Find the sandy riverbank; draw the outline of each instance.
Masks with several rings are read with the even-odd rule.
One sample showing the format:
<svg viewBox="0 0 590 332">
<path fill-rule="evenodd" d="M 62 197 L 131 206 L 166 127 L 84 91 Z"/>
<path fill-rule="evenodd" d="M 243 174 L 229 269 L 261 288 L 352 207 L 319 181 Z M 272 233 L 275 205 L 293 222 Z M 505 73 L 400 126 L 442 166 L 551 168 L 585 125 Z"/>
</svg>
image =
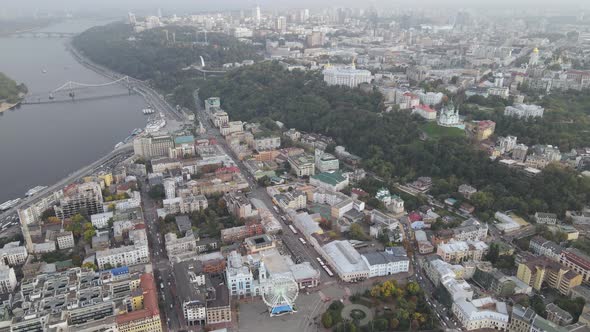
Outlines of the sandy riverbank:
<svg viewBox="0 0 590 332">
<path fill-rule="evenodd" d="M 12 104 L 8 103 L 0 103 L 0 113 L 1 113 L 10 109 L 19 104 L 17 103 Z"/>
</svg>

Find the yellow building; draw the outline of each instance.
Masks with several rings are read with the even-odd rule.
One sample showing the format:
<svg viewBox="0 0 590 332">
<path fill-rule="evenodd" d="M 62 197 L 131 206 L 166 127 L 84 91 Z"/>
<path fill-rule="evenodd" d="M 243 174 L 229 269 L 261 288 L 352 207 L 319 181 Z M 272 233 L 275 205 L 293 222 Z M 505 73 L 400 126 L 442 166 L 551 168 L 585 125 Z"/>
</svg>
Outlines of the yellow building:
<svg viewBox="0 0 590 332">
<path fill-rule="evenodd" d="M 162 325 L 158 306 L 157 291 L 153 276 L 149 273 L 144 273 L 140 279 L 140 287 L 136 291 L 140 292 L 141 296 L 134 292 L 130 298 L 131 310 L 116 317 L 117 327 L 120 332 L 162 332 Z M 140 308 L 136 310 L 131 309 L 134 307 Z"/>
<path fill-rule="evenodd" d="M 143 309 L 144 307 L 144 300 L 143 293 L 141 289 L 136 289 L 138 290 L 133 291 L 128 301 L 130 311 L 134 311 Z"/>
<path fill-rule="evenodd" d="M 560 225 L 559 228 L 560 231 L 566 234 L 567 238 L 568 241 L 572 241 L 578 239 L 579 235 L 579 231 L 575 228 L 573 226 L 567 225 Z"/>
<path fill-rule="evenodd" d="M 541 290 L 543 282 L 547 283 L 549 287 L 556 289 L 562 294 L 568 295 L 573 287 L 581 284 L 583 279 L 581 275 L 572 270 L 552 261 L 545 257 L 526 256 L 522 263 L 519 264 L 517 272 L 517 278 L 531 286 L 536 290 Z"/>
<path fill-rule="evenodd" d="M 113 177 L 112 173 L 101 173 L 103 174 L 99 174 L 98 177 L 103 180 L 106 186 L 109 187 L 113 182 Z"/>
<path fill-rule="evenodd" d="M 540 290 L 543 281 L 545 277 L 545 268 L 537 265 L 533 262 L 527 262 L 523 263 L 520 263 L 518 267 L 517 274 L 517 278 L 535 289 Z"/>
</svg>

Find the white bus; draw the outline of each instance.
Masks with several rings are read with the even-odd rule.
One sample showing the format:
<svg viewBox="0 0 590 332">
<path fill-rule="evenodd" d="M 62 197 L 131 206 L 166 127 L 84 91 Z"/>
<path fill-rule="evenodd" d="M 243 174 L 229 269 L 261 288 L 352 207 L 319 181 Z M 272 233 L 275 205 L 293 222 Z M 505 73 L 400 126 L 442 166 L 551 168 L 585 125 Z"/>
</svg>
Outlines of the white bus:
<svg viewBox="0 0 590 332">
<path fill-rule="evenodd" d="M 330 277 L 333 277 L 334 275 L 332 271 L 325 265 L 321 267 L 323 267 L 323 268 Z"/>
<path fill-rule="evenodd" d="M 307 242 L 305 241 L 306 240 L 300 237 L 299 240 L 304 246 Z"/>
<path fill-rule="evenodd" d="M 292 226 L 294 225 L 288 225 L 289 229 L 294 233 L 292 234 L 298 234 L 298 231 Z"/>
<path fill-rule="evenodd" d="M 323 267 L 325 264 L 321 258 L 319 257 L 316 258 L 316 259 L 321 266 Z"/>
</svg>

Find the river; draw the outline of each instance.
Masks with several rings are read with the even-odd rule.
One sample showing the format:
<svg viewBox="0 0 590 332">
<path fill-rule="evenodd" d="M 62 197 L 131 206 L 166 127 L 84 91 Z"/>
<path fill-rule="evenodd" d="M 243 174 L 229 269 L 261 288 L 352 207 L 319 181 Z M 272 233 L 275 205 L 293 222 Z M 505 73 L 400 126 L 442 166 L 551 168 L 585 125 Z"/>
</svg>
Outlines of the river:
<svg viewBox="0 0 590 332">
<path fill-rule="evenodd" d="M 0 203 L 12 198 L 23 197 L 28 189 L 38 185 L 50 185 L 73 171 L 98 159 L 109 152 L 119 142 L 128 136 L 134 128 L 143 128 L 147 120 L 140 110 L 146 106 L 141 96 L 129 95 L 108 98 L 61 103 L 31 105 L 23 105 L 17 109 L 0 113 Z M 64 46 L 66 39 L 48 38 L 23 38 L 7 37 L 0 39 L 0 70 L 18 82 L 26 84 L 31 95 L 48 97 L 49 92 L 69 81 L 93 84 L 108 83 L 107 79 L 77 63 Z M 107 23 L 105 21 L 69 20 L 45 28 L 41 31 L 66 32 L 81 32 L 90 27 Z M 128 90 L 118 85 L 104 88 L 89 88 L 85 93 L 101 95 L 124 94 Z"/>
</svg>

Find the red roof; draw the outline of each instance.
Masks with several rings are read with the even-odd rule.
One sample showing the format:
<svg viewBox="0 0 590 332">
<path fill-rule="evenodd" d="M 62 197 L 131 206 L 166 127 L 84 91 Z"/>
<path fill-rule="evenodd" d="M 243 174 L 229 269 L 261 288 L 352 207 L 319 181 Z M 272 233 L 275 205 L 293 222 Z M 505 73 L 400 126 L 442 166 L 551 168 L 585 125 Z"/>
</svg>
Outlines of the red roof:
<svg viewBox="0 0 590 332">
<path fill-rule="evenodd" d="M 570 74 L 589 75 L 590 75 L 590 71 L 578 70 L 568 70 L 567 73 Z"/>
<path fill-rule="evenodd" d="M 415 108 L 418 108 L 424 111 L 429 112 L 435 112 L 437 111 L 433 109 L 427 105 L 420 104 Z"/>
<path fill-rule="evenodd" d="M 159 312 L 156 287 L 153 276 L 149 273 L 143 273 L 140 278 L 140 288 L 142 289 L 143 295 L 144 308 L 139 310 L 134 311 L 124 314 L 116 316 L 117 324 L 125 324 L 134 321 L 149 319 L 153 318 L 155 316 L 159 315 Z"/>
<path fill-rule="evenodd" d="M 238 167 L 234 166 L 229 166 L 231 167 L 223 167 L 216 170 L 215 173 L 239 173 L 240 171 Z"/>
<path fill-rule="evenodd" d="M 420 221 L 422 221 L 423 220 L 421 215 L 420 214 L 416 212 L 413 212 L 409 214 L 408 217 L 409 218 L 411 222 Z"/>
<path fill-rule="evenodd" d="M 363 190 L 359 188 L 354 188 L 350 190 L 352 191 L 350 192 L 357 194 L 359 196 L 366 196 L 369 194 Z"/>
<path fill-rule="evenodd" d="M 485 128 L 493 126 L 497 125 L 496 124 L 494 121 L 488 120 L 483 120 L 478 122 L 478 126 L 481 128 Z"/>
<path fill-rule="evenodd" d="M 590 263 L 585 257 L 581 257 L 574 253 L 570 251 L 566 251 L 562 253 L 568 261 L 586 270 L 590 270 Z"/>
</svg>

